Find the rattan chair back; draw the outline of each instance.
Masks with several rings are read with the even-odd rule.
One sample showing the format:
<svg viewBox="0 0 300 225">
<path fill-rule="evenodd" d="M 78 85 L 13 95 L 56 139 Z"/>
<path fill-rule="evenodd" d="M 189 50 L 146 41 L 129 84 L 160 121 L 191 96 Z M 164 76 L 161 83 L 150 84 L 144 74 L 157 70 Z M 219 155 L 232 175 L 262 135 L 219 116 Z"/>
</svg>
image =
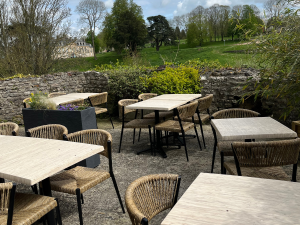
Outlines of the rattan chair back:
<svg viewBox="0 0 300 225">
<path fill-rule="evenodd" d="M 66 137 L 68 141 L 84 143 L 96 145 L 100 145 L 104 147 L 104 151 L 100 152 L 100 154 L 108 158 L 109 156 L 108 151 L 108 147 L 107 145 L 108 141 L 112 142 L 112 137 L 110 133 L 104 130 L 98 129 L 92 129 L 88 130 L 85 130 L 76 132 L 66 135 Z"/>
<path fill-rule="evenodd" d="M 266 167 L 281 166 L 295 164 L 298 162 L 298 158 L 300 147 L 300 138 L 295 139 L 278 141 L 260 142 L 236 142 L 232 143 L 232 148 L 236 159 L 240 167 Z"/>
<path fill-rule="evenodd" d="M 17 136 L 19 131 L 19 126 L 15 123 L 9 122 L 5 122 L 7 123 L 0 123 L 0 135 L 10 135 Z"/>
<path fill-rule="evenodd" d="M 24 108 L 30 108 L 30 105 L 28 103 L 30 100 L 30 98 L 26 98 L 23 100 L 23 104 Z"/>
<path fill-rule="evenodd" d="M 202 98 L 199 98 L 198 101 L 198 108 L 199 112 L 209 109 L 210 105 L 211 106 L 213 99 L 213 94 L 210 94 Z"/>
<path fill-rule="evenodd" d="M 26 133 L 28 134 L 26 135 L 30 137 L 41 138 L 52 139 L 63 140 L 64 135 L 68 135 L 68 131 L 66 127 L 62 125 L 58 124 L 48 124 L 50 125 L 45 125 L 29 129 L 28 130 Z"/>
<path fill-rule="evenodd" d="M 120 100 L 118 103 L 119 115 L 119 119 L 120 117 L 121 119 L 124 112 L 124 115 L 131 112 L 135 112 L 137 110 L 133 109 L 126 109 L 126 106 L 139 102 L 138 101 L 137 99 L 122 99 L 124 100 Z"/>
<path fill-rule="evenodd" d="M 6 223 L 7 225 L 11 225 L 12 223 L 13 216 L 14 202 L 15 191 L 16 189 L 16 185 L 11 182 L 7 182 L 9 183 L 0 183 L 0 215 L 6 214 L 7 215 L 7 219 Z"/>
<path fill-rule="evenodd" d="M 75 100 L 68 101 L 66 102 L 58 104 L 61 105 L 70 105 L 68 104 L 78 106 L 80 105 L 83 105 L 84 103 L 84 99 L 77 99 Z"/>
<path fill-rule="evenodd" d="M 193 101 L 193 102 L 186 104 L 182 106 L 177 107 L 177 110 L 179 118 L 182 119 L 190 117 L 193 117 L 195 113 L 198 106 L 198 101 Z"/>
<path fill-rule="evenodd" d="M 125 197 L 125 201 L 127 209 L 129 215 L 133 225 L 147 224 L 154 216 L 163 211 L 169 208 L 172 208 L 177 201 L 178 194 L 180 183 L 180 176 L 173 174 L 156 174 L 142 177 L 136 180 L 129 185 L 126 191 Z"/>
<path fill-rule="evenodd" d="M 157 96 L 157 94 L 155 93 L 142 93 L 144 94 L 140 94 L 138 97 L 139 102 L 140 101 L 144 101 Z"/>
<path fill-rule="evenodd" d="M 251 110 L 239 108 L 233 108 L 231 109 L 227 109 L 221 110 L 217 112 L 215 112 L 212 116 L 213 119 L 218 119 L 235 118 L 242 118 L 253 117 L 257 117 L 261 115 L 257 112 Z"/>
<path fill-rule="evenodd" d="M 100 93 L 95 95 L 89 96 L 89 99 L 92 106 L 100 105 L 107 102 L 108 93 L 106 92 L 102 92 L 104 93 Z"/>
<path fill-rule="evenodd" d="M 62 92 L 55 92 L 48 94 L 48 98 L 58 97 L 59 96 L 66 95 L 66 93 Z"/>
</svg>

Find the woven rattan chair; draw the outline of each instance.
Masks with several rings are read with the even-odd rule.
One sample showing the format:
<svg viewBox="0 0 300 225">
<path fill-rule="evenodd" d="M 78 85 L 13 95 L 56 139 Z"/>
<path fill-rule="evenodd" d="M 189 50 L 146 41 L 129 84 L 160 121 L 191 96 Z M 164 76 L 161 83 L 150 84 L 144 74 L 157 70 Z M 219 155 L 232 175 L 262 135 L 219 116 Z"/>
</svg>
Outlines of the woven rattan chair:
<svg viewBox="0 0 300 225">
<path fill-rule="evenodd" d="M 130 218 L 133 225 L 148 225 L 148 223 L 154 216 L 163 211 L 167 209 L 171 208 L 176 204 L 178 196 L 181 178 L 177 175 L 171 174 L 156 174 L 142 177 L 136 180 L 129 185 L 126 191 L 125 197 L 125 201 L 128 213 Z"/>
<path fill-rule="evenodd" d="M 7 135 L 18 136 L 19 130 L 19 126 L 15 123 L 9 122 L 5 122 L 7 123 L 0 123 L 0 135 Z"/>
<path fill-rule="evenodd" d="M 201 146 L 196 127 L 194 123 L 194 115 L 196 111 L 198 105 L 198 101 L 194 101 L 192 102 L 182 106 L 180 106 L 175 109 L 175 113 L 178 119 L 179 120 L 171 120 L 165 121 L 160 123 L 155 126 L 155 129 L 158 130 L 177 133 L 182 133 L 183 140 L 183 144 L 185 148 L 185 150 L 187 161 L 189 161 L 188 156 L 188 154 L 186 146 L 185 132 L 193 128 L 194 128 L 198 142 L 200 149 L 201 150 L 202 150 Z M 188 117 L 192 117 L 192 122 L 183 122 L 184 117 L 185 118 L 190 118 Z"/>
<path fill-rule="evenodd" d="M 62 92 L 55 92 L 48 94 L 48 98 L 52 98 L 64 95 L 66 95 L 66 93 Z"/>
<path fill-rule="evenodd" d="M 300 121 L 293 121 L 292 124 L 292 128 L 297 134 L 299 138 L 300 136 Z"/>
<path fill-rule="evenodd" d="M 107 100 L 108 94 L 107 92 L 102 92 L 104 93 L 101 93 L 94 95 L 88 97 L 89 103 L 90 101 L 91 106 L 95 108 L 95 111 L 96 115 L 103 113 L 108 113 L 109 117 L 110 117 L 110 121 L 112 125 L 112 126 L 114 130 L 114 127 L 112 119 L 110 114 L 108 110 L 107 104 Z M 104 103 L 106 104 L 105 108 L 103 107 L 94 107 L 97 106 L 104 104 Z"/>
<path fill-rule="evenodd" d="M 257 117 L 261 115 L 257 112 L 251 110 L 239 108 L 234 108 L 230 109 L 227 109 L 216 112 L 211 116 L 211 119 L 218 119 L 237 118 Z M 222 172 L 224 160 L 224 156 L 233 156 L 233 153 L 231 147 L 231 142 L 217 142 L 217 135 L 216 134 L 215 129 L 211 125 L 215 141 L 215 143 L 212 162 L 211 173 L 213 173 L 216 150 L 217 147 L 221 155 L 221 174 Z M 217 144 L 217 146 L 216 147 L 216 142 Z"/>
<path fill-rule="evenodd" d="M 0 224 L 5 224 L 9 225 L 16 224 L 29 225 L 34 223 L 48 213 L 54 209 L 56 209 L 57 220 L 60 225 L 62 224 L 61 219 L 59 207 L 57 199 L 50 197 L 40 195 L 17 193 L 15 192 L 16 188 L 16 185 L 12 183 L 0 183 Z"/>
<path fill-rule="evenodd" d="M 136 110 L 128 109 L 125 107 L 131 104 L 137 103 L 139 101 L 136 99 L 123 99 L 118 102 L 119 114 L 120 115 L 122 115 L 122 126 L 120 139 L 119 152 L 120 154 L 122 141 L 123 133 L 124 129 L 127 128 L 137 129 L 139 128 L 143 129 L 144 128 L 148 128 L 149 132 L 150 141 L 151 145 L 151 149 L 153 149 L 152 144 L 151 131 L 151 127 L 153 127 L 154 129 L 155 123 L 155 119 L 134 119 L 127 123 L 125 123 L 125 114 L 127 114 L 131 112 L 136 112 Z"/>
<path fill-rule="evenodd" d="M 23 104 L 24 108 L 30 108 L 30 105 L 28 103 L 30 100 L 30 98 L 27 98 L 23 100 Z"/>
<path fill-rule="evenodd" d="M 26 132 L 27 136 L 30 137 L 41 138 L 52 139 L 63 140 L 64 135 L 68 135 L 68 131 L 66 127 L 62 125 L 58 124 L 48 124 L 50 125 L 45 125 L 29 129 Z"/>
<path fill-rule="evenodd" d="M 297 165 L 300 147 L 300 138 L 295 139 L 278 141 L 262 142 L 236 142 L 232 143 L 232 148 L 234 155 L 235 160 L 229 161 L 224 163 L 225 170 L 224 168 L 223 170 L 225 174 L 227 169 L 229 174 L 234 175 L 254 177 L 269 179 L 273 179 L 290 181 L 291 179 L 285 172 L 281 166 L 288 165 L 293 165 L 292 181 L 296 182 Z"/>
<path fill-rule="evenodd" d="M 75 100 L 68 101 L 66 102 L 58 104 L 61 105 L 68 105 L 68 104 L 77 106 L 85 104 L 84 103 L 84 99 L 77 99 Z"/>
<path fill-rule="evenodd" d="M 90 168 L 78 166 L 74 168 L 53 176 L 50 179 L 51 185 L 51 189 L 55 191 L 60 192 L 71 194 L 77 196 L 77 201 L 79 214 L 80 224 L 83 224 L 81 201 L 83 202 L 83 198 L 82 194 L 93 187 L 111 177 L 119 200 L 123 213 L 125 212 L 118 188 L 114 175 L 112 165 L 112 159 L 111 146 L 112 138 L 111 134 L 104 130 L 95 129 L 80 131 L 65 136 L 65 139 L 69 141 L 76 142 L 85 143 L 104 146 L 104 151 L 98 153 L 108 158 L 109 162 L 109 171 L 105 171 L 97 169 Z"/>
</svg>

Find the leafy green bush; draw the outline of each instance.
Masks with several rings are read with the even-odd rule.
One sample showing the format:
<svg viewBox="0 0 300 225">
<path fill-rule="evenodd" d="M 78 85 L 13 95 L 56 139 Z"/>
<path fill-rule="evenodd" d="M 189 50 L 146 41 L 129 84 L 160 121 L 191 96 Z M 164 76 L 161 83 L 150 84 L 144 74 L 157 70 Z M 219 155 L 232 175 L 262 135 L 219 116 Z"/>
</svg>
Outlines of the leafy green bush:
<svg viewBox="0 0 300 225">
<path fill-rule="evenodd" d="M 223 66 L 218 60 L 212 61 L 207 61 L 206 59 L 202 61 L 198 58 L 197 59 L 189 60 L 184 63 L 184 65 L 200 69 L 220 69 L 224 67 L 227 67 L 228 65 Z"/>
<path fill-rule="evenodd" d="M 152 76 L 148 77 L 142 78 L 145 87 L 151 92 L 159 94 L 179 94 L 196 93 L 200 93 L 202 87 L 200 87 L 200 78 L 199 71 L 195 68 L 182 65 L 175 68 L 171 67 L 166 67 L 166 69 L 162 71 L 158 72 L 154 72 Z"/>
</svg>

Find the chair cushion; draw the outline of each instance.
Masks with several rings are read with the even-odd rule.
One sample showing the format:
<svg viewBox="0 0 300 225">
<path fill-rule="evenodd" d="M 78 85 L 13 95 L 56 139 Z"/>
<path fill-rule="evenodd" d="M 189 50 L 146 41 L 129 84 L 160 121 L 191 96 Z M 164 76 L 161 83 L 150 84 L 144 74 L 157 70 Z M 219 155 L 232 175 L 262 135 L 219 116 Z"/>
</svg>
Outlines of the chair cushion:
<svg viewBox="0 0 300 225">
<path fill-rule="evenodd" d="M 13 217 L 13 224 L 24 225 L 31 225 L 43 216 L 45 215 L 57 206 L 57 203 L 55 199 L 51 197 L 39 195 L 32 194 L 16 193 L 15 196 L 14 210 Z M 7 213 L 1 213 L 0 216 L 0 224 L 6 224 L 7 220 Z"/>
<path fill-rule="evenodd" d="M 107 108 L 94 107 L 95 109 L 95 113 L 98 114 L 104 113 L 108 111 Z"/>
<path fill-rule="evenodd" d="M 161 119 L 165 119 L 163 120 L 170 118 L 171 118 L 175 115 L 173 115 L 173 111 L 160 111 L 159 114 L 159 118 Z M 147 114 L 142 117 L 145 119 L 154 119 L 155 117 L 155 113 L 153 112 L 148 114 Z"/>
<path fill-rule="evenodd" d="M 148 128 L 149 124 L 151 127 L 155 126 L 155 120 L 153 119 L 134 119 L 129 122 L 125 124 L 124 123 L 124 128 Z"/>
<path fill-rule="evenodd" d="M 272 179 L 280 180 L 291 181 L 291 177 L 288 176 L 284 171 L 282 167 L 241 167 L 241 172 L 242 176 L 255 177 L 259 178 Z M 238 175 L 237 172 L 236 168 L 235 161 L 231 160 L 232 161 L 224 162 L 224 166 L 230 175 Z"/>
<path fill-rule="evenodd" d="M 157 130 L 161 130 L 173 132 L 179 133 L 181 132 L 181 128 L 179 122 L 180 121 L 171 120 L 167 120 L 169 121 L 165 121 L 156 125 L 155 128 Z M 182 126 L 184 131 L 186 131 L 195 127 L 194 123 L 184 122 L 182 122 Z"/>
<path fill-rule="evenodd" d="M 55 191 L 67 193 L 76 195 L 76 189 L 79 188 L 81 193 L 83 193 L 89 189 L 93 187 L 107 179 L 111 177 L 110 176 L 109 172 L 101 170 L 90 168 L 78 166 L 74 168 L 63 172 L 59 174 L 55 175 L 50 178 L 51 184 L 51 189 Z"/>
<path fill-rule="evenodd" d="M 207 114 L 200 114 L 200 118 L 202 123 L 203 123 L 209 120 L 209 115 Z M 198 115 L 196 112 L 194 115 L 194 122 L 198 124 L 200 123 L 199 120 Z M 187 122 L 192 122 L 192 117 L 188 117 L 190 118 L 185 118 L 181 120 Z M 177 116 L 176 118 L 175 116 L 175 120 L 178 120 Z"/>
</svg>

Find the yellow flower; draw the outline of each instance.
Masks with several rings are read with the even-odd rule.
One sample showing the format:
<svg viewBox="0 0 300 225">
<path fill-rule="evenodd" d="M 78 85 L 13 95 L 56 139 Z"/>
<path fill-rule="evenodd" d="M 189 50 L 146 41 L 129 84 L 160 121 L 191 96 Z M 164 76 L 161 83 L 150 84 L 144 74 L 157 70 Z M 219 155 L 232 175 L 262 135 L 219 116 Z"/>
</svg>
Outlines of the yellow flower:
<svg viewBox="0 0 300 225">
<path fill-rule="evenodd" d="M 33 92 L 32 94 L 31 92 L 31 96 L 34 96 Z"/>
<path fill-rule="evenodd" d="M 29 101 L 32 102 L 32 98 L 30 98 Z"/>
</svg>

